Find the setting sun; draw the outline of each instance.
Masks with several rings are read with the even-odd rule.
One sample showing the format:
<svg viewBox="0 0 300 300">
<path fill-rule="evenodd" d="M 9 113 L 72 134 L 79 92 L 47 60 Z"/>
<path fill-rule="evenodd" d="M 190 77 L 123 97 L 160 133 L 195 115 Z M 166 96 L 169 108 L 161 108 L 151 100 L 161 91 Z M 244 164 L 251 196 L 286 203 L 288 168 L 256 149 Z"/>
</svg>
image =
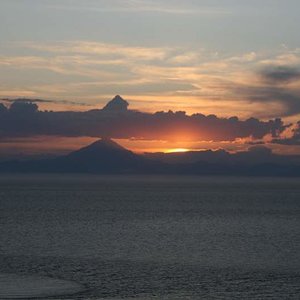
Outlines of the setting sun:
<svg viewBox="0 0 300 300">
<path fill-rule="evenodd" d="M 173 148 L 175 149 L 170 149 L 165 152 L 167 153 L 182 153 L 190 151 L 189 149 L 183 148 Z"/>
</svg>

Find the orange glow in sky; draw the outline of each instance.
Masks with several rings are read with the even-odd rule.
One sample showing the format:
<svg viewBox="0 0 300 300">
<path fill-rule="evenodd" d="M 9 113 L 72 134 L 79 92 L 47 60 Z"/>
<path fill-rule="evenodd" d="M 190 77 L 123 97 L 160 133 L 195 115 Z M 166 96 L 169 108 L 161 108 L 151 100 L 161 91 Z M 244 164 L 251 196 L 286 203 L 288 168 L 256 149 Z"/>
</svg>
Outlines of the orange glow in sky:
<svg viewBox="0 0 300 300">
<path fill-rule="evenodd" d="M 190 151 L 189 149 L 183 148 L 173 148 L 175 149 L 170 149 L 165 152 L 167 153 L 182 153 Z"/>
</svg>

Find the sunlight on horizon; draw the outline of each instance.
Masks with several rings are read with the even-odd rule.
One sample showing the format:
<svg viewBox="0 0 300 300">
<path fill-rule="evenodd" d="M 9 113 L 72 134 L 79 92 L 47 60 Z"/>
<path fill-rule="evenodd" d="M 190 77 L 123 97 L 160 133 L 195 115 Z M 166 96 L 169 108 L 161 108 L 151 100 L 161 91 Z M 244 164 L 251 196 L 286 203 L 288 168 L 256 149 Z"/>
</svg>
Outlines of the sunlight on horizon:
<svg viewBox="0 0 300 300">
<path fill-rule="evenodd" d="M 173 148 L 175 149 L 170 149 L 165 151 L 165 153 L 182 153 L 191 151 L 190 149 L 184 148 Z"/>
</svg>

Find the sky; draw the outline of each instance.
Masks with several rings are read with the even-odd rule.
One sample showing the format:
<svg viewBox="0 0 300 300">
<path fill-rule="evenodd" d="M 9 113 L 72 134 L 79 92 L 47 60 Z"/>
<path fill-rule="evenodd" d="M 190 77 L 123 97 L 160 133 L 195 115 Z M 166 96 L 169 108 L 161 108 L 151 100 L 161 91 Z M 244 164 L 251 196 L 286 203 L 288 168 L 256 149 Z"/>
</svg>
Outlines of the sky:
<svg viewBox="0 0 300 300">
<path fill-rule="evenodd" d="M 173 148 L 203 149 L 225 147 L 235 149 L 248 147 L 249 141 L 269 144 L 276 151 L 298 154 L 298 122 L 300 118 L 300 41 L 299 36 L 300 20 L 298 15 L 300 4 L 299 0 L 254 0 L 250 1 L 238 0 L 62 0 L 0 0 L 0 97 L 8 109 L 13 99 L 23 98 L 48 100 L 38 102 L 39 110 L 68 111 L 82 112 L 93 109 L 100 109 L 118 93 L 130 103 L 130 108 L 152 114 L 158 111 L 185 111 L 187 115 L 199 113 L 206 115 L 215 115 L 219 118 L 229 118 L 236 115 L 240 120 L 255 118 L 265 122 L 279 118 L 287 125 L 277 136 L 267 134 L 259 139 L 237 135 L 236 140 L 217 140 L 198 137 L 193 141 L 173 140 L 159 137 L 138 143 L 142 135 L 122 138 L 121 142 L 136 150 L 167 150 Z M 3 154 L 13 149 L 19 153 L 37 148 L 41 151 L 56 150 L 45 136 L 2 136 L 0 143 Z M 65 139 L 66 143 L 58 142 L 63 151 L 79 146 L 96 136 L 82 136 L 77 134 L 76 140 Z M 64 138 L 63 133 L 56 138 L 60 141 Z"/>
</svg>

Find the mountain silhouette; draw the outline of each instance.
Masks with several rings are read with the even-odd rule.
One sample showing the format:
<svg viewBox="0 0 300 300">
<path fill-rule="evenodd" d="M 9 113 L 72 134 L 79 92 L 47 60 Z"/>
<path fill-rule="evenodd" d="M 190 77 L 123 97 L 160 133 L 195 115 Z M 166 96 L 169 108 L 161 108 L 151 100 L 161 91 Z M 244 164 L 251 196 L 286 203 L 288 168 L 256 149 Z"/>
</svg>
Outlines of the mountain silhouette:
<svg viewBox="0 0 300 300">
<path fill-rule="evenodd" d="M 204 151 L 181 153 L 166 154 L 162 153 L 139 155 L 131 151 L 124 148 L 109 138 L 104 138 L 67 155 L 55 158 L 23 161 L 9 161 L 0 163 L 0 172 L 13 173 L 81 173 L 104 174 L 166 174 L 189 175 L 223 175 L 268 176 L 300 176 L 300 157 L 276 155 L 267 149 L 257 148 L 248 151 L 232 154 L 225 151 Z"/>
<path fill-rule="evenodd" d="M 126 149 L 112 140 L 107 138 L 103 138 L 103 139 L 97 141 L 85 147 L 73 152 L 66 156 L 69 158 L 81 160 L 92 159 L 97 159 L 95 160 L 102 159 L 104 154 L 106 156 L 116 155 L 120 155 L 124 156 L 125 153 L 129 156 L 135 155 L 130 151 Z"/>
<path fill-rule="evenodd" d="M 97 141 L 86 147 L 80 149 L 58 159 L 59 163 L 67 169 L 71 171 L 100 172 L 134 172 L 141 170 L 149 165 L 150 160 L 134 153 L 124 148 L 115 142 L 105 137 L 104 139 Z"/>
<path fill-rule="evenodd" d="M 162 166 L 164 163 L 154 161 L 141 155 L 136 154 L 131 151 L 124 148 L 112 140 L 107 138 L 104 138 L 67 155 L 52 159 L 47 159 L 23 161 L 8 161 L 0 164 L 0 172 L 44 172 L 71 173 L 103 173 L 107 174 L 112 173 L 137 173 L 158 172 L 154 170 Z"/>
<path fill-rule="evenodd" d="M 129 105 L 130 104 L 119 95 L 116 95 L 113 99 L 106 104 L 103 108 L 104 111 L 117 112 L 127 111 L 127 109 Z"/>
</svg>

